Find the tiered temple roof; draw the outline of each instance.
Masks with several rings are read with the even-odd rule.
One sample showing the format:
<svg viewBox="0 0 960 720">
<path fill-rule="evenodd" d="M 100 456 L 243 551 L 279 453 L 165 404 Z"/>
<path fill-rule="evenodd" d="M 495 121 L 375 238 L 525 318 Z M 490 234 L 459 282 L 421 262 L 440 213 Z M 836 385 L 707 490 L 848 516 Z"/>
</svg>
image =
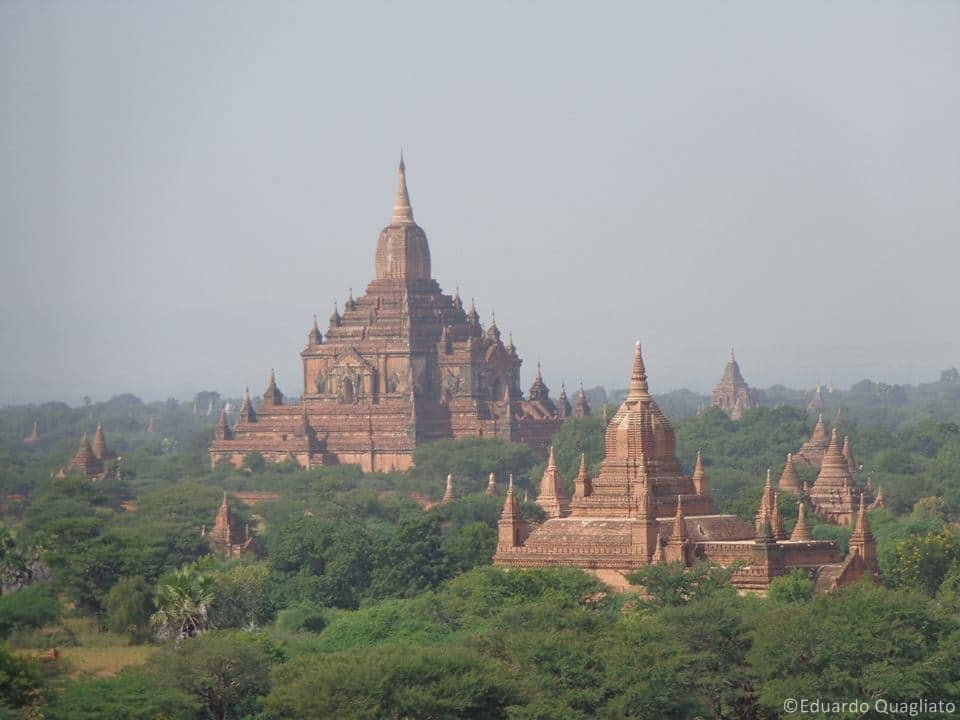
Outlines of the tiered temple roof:
<svg viewBox="0 0 960 720">
<path fill-rule="evenodd" d="M 748 386 L 742 375 L 733 350 L 731 349 L 730 357 L 720 381 L 713 391 L 712 404 L 730 415 L 731 419 L 738 420 L 744 410 L 754 408 L 759 406 L 755 391 Z"/>
<path fill-rule="evenodd" d="M 765 592 L 772 579 L 799 568 L 819 580 L 820 575 L 830 576 L 822 585 L 827 589 L 852 582 L 861 575 L 846 561 L 841 562 L 837 542 L 812 540 L 802 524 L 789 540 L 769 471 L 755 529 L 735 515 L 715 515 L 702 459 L 698 454 L 693 477 L 683 476 L 676 454 L 672 427 L 651 397 L 639 342 L 636 348 L 628 396 L 606 428 L 606 454 L 597 477 L 590 477 L 584 455 L 574 485 L 574 495 L 565 508 L 559 497 L 563 484 L 555 463 L 549 460 L 537 501 L 549 516 L 539 527 L 524 521 L 510 486 L 499 526 L 495 564 L 518 567 L 574 565 L 589 569 L 629 570 L 653 563 L 711 561 L 723 565 L 739 564 L 732 581 L 741 589 Z"/>
<path fill-rule="evenodd" d="M 483 436 L 524 442 L 542 457 L 565 416 L 552 400 L 540 371 L 526 400 L 520 385 L 521 360 L 511 338 L 505 342 L 495 320 L 485 329 L 474 304 L 465 312 L 458 292 L 452 297 L 443 293 L 431 274 L 430 251 L 425 232 L 414 220 L 407 184 L 405 166 L 401 159 L 391 222 L 380 234 L 375 255 L 375 276 L 361 296 L 350 294 L 341 312 L 336 304 L 325 337 L 314 320 L 302 352 L 303 386 L 301 401 L 314 432 L 309 439 L 298 433 L 303 409 L 285 403 L 273 375 L 259 409 L 254 409 L 248 393 L 235 426 L 230 430 L 224 417 L 210 449 L 212 463 L 226 462 L 241 466 L 249 453 L 258 452 L 271 462 L 292 459 L 303 467 L 336 463 L 356 463 L 366 470 L 406 469 L 412 465 L 413 451 L 420 444 L 438 439 Z"/>
</svg>

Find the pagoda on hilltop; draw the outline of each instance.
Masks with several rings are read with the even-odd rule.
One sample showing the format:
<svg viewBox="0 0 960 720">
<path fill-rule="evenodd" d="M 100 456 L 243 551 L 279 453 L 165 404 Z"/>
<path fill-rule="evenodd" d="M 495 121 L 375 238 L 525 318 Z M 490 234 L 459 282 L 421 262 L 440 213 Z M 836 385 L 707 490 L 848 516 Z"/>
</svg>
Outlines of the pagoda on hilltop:
<svg viewBox="0 0 960 720">
<path fill-rule="evenodd" d="M 606 428 L 605 453 L 598 476 L 591 478 L 583 455 L 571 498 L 567 498 L 566 486 L 551 452 L 537 501 L 547 517 L 540 525 L 522 516 L 512 482 L 508 488 L 499 525 L 494 564 L 511 567 L 536 567 L 572 565 L 592 570 L 628 571 L 657 563 L 676 562 L 689 566 L 698 561 L 710 561 L 723 566 L 737 565 L 732 580 L 738 589 L 765 592 L 773 579 L 798 569 L 809 574 L 823 591 L 851 583 L 866 574 L 877 577 L 876 548 L 864 510 L 860 511 L 859 529 L 847 558 L 842 560 L 836 540 L 812 540 L 804 509 L 792 534 L 787 532 L 769 470 L 755 526 L 734 515 L 716 515 L 702 458 L 698 453 L 693 476 L 685 475 L 676 457 L 674 429 L 650 395 L 641 349 L 637 343 L 628 395 Z"/>
<path fill-rule="evenodd" d="M 234 427 L 222 412 L 210 450 L 211 462 L 242 466 L 250 453 L 258 453 L 270 462 L 294 461 L 302 467 L 346 463 L 358 464 L 366 471 L 402 470 L 412 466 L 414 449 L 424 443 L 449 438 L 490 437 L 525 443 L 544 458 L 551 439 L 569 412 L 569 403 L 558 409 L 539 371 L 526 399 L 520 384 L 521 359 L 511 338 L 505 340 L 493 317 L 485 329 L 473 302 L 465 309 L 459 293 L 445 295 L 431 273 L 430 252 L 426 234 L 414 220 L 402 157 L 392 217 L 379 236 L 375 257 L 375 276 L 364 293 L 355 299 L 351 290 L 342 309 L 335 303 L 325 336 L 314 318 L 302 356 L 303 388 L 299 404 L 286 404 L 273 372 L 259 408 L 254 408 L 248 391 Z"/>
<path fill-rule="evenodd" d="M 733 350 L 731 349 L 730 357 L 719 384 L 714 388 L 712 398 L 712 405 L 721 409 L 734 420 L 740 419 L 744 410 L 758 407 L 759 403 L 754 390 L 749 387 L 742 375 Z"/>
</svg>

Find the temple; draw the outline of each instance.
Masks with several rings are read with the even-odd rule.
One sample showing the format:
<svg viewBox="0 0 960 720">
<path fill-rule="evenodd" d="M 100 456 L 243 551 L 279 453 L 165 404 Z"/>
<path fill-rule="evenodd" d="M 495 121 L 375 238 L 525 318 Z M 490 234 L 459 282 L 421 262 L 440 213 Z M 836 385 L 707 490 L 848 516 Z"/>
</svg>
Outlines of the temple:
<svg viewBox="0 0 960 720">
<path fill-rule="evenodd" d="M 731 348 L 730 359 L 726 365 L 724 373 L 718 385 L 714 388 L 712 396 L 712 405 L 721 409 L 725 412 L 734 420 L 740 419 L 744 410 L 758 407 L 759 403 L 754 390 L 749 387 L 742 375 L 733 350 Z"/>
<path fill-rule="evenodd" d="M 212 530 L 208 534 L 205 527 L 201 527 L 201 536 L 206 537 L 213 552 L 227 559 L 238 557 L 245 554 L 252 554 L 256 555 L 260 553 L 259 545 L 251 534 L 247 524 L 241 529 L 236 517 L 232 512 L 229 505 L 226 492 L 224 492 L 222 503 L 218 511 Z"/>
<path fill-rule="evenodd" d="M 380 233 L 375 256 L 375 276 L 364 293 L 355 299 L 351 290 L 342 310 L 336 303 L 324 337 L 315 318 L 302 354 L 303 390 L 298 404 L 286 404 L 273 373 L 259 408 L 255 408 L 247 391 L 238 421 L 232 428 L 222 411 L 210 450 L 211 462 L 242 466 L 250 453 L 259 453 L 269 462 L 292 460 L 305 468 L 329 464 L 354 463 L 369 471 L 405 470 L 412 465 L 414 448 L 426 442 L 450 438 L 489 437 L 526 443 L 544 458 L 552 437 L 571 410 L 564 393 L 560 408 L 551 398 L 540 369 L 526 399 L 520 385 L 521 359 L 511 338 L 505 340 L 493 317 L 485 329 L 473 302 L 466 310 L 458 292 L 446 296 L 432 276 L 427 235 L 414 220 L 402 158 L 391 223 Z"/>
<path fill-rule="evenodd" d="M 703 460 L 698 454 L 693 475 L 685 476 L 675 453 L 674 429 L 650 395 L 639 342 L 636 347 L 628 395 L 607 426 L 604 457 L 597 477 L 591 477 L 583 456 L 571 499 L 567 497 L 566 486 L 551 452 L 537 501 L 547 517 L 540 525 L 521 516 L 512 481 L 508 488 L 499 525 L 495 564 L 513 567 L 575 565 L 586 569 L 628 571 L 654 563 L 711 561 L 722 566 L 738 565 L 732 580 L 740 590 L 766 592 L 772 580 L 797 568 L 809 573 L 823 591 L 853 582 L 864 574 L 877 575 L 876 549 L 864 509 L 858 515 L 860 532 L 846 559 L 842 560 L 835 540 L 813 540 L 806 522 L 806 508 L 802 505 L 800 519 L 791 535 L 787 536 L 769 471 L 755 527 L 736 516 L 715 514 Z"/>
<path fill-rule="evenodd" d="M 116 454 L 107 446 L 102 427 L 98 422 L 92 446 L 85 433 L 82 437 L 79 448 L 68 464 L 58 472 L 58 477 L 64 477 L 68 475 L 80 475 L 89 479 L 104 479 L 109 475 L 112 468 L 112 461 L 117 458 Z"/>
</svg>

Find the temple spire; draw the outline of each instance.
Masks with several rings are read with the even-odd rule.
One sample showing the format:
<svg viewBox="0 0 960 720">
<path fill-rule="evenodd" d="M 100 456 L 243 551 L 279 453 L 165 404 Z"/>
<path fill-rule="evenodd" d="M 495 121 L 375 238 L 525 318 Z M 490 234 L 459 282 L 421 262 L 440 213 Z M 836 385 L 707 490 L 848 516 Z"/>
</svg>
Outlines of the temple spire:
<svg viewBox="0 0 960 720">
<path fill-rule="evenodd" d="M 801 490 L 801 482 L 795 468 L 792 454 L 788 452 L 785 466 L 778 482 L 778 487 L 782 490 L 798 494 Z"/>
<path fill-rule="evenodd" d="M 636 340 L 635 352 L 628 399 L 637 400 L 650 398 L 645 368 L 642 356 L 640 340 Z"/>
<path fill-rule="evenodd" d="M 405 165 L 401 151 L 398 174 L 398 182 L 395 197 L 391 224 L 414 224 L 414 218 L 407 187 L 405 172 Z"/>
<path fill-rule="evenodd" d="M 705 472 L 703 464 L 701 452 L 698 450 L 692 479 L 697 495 L 704 496 L 709 494 L 709 479 Z"/>
<path fill-rule="evenodd" d="M 311 345 L 319 345 L 322 341 L 322 336 L 318 325 L 316 313 L 313 317 L 313 325 L 308 335 L 308 343 Z"/>
<path fill-rule="evenodd" d="M 791 541 L 809 541 L 813 540 L 810 528 L 806 518 L 806 505 L 801 501 L 798 511 L 798 519 L 790 538 Z"/>
<path fill-rule="evenodd" d="M 495 473 L 491 472 L 489 475 L 486 491 L 486 496 L 495 496 L 497 493 L 497 486 Z"/>
<path fill-rule="evenodd" d="M 682 505 L 682 495 L 677 495 L 677 508 L 674 523 L 672 538 L 685 540 L 688 536 Z"/>
<path fill-rule="evenodd" d="M 448 474 L 446 481 L 446 486 L 444 495 L 441 501 L 441 505 L 455 501 L 457 497 L 454 486 L 454 482 L 452 474 Z"/>
</svg>

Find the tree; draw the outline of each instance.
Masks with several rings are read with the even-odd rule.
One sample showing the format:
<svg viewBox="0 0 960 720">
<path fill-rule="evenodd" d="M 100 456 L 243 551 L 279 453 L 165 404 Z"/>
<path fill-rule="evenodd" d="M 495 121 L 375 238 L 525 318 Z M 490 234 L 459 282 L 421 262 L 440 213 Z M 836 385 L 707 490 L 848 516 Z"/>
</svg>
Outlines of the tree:
<svg viewBox="0 0 960 720">
<path fill-rule="evenodd" d="M 7 717 L 7 711 L 12 708 L 23 708 L 37 703 L 40 699 L 44 681 L 37 663 L 14 655 L 0 646 L 0 717 Z"/>
<path fill-rule="evenodd" d="M 273 569 L 302 590 L 307 587 L 313 588 L 309 595 L 288 598 L 292 600 L 310 600 L 334 607 L 355 608 L 369 585 L 373 566 L 374 540 L 360 521 L 328 520 L 315 517 L 300 517 L 273 530 L 268 537 L 270 563 Z M 287 600 L 277 597 L 278 605 L 288 604 Z M 275 591 L 283 591 L 284 587 L 278 586 Z"/>
<path fill-rule="evenodd" d="M 868 582 L 862 582 L 828 595 L 815 595 L 809 602 L 775 606 L 754 621 L 753 644 L 749 654 L 749 664 L 761 703 L 773 712 L 780 712 L 785 698 L 819 698 L 824 701 L 882 698 L 892 704 L 932 696 L 947 701 L 956 700 L 957 668 L 960 664 L 957 645 L 949 640 L 957 632 L 955 619 L 945 622 L 937 616 L 930 600 L 915 591 L 891 591 Z"/>
<path fill-rule="evenodd" d="M 23 628 L 37 628 L 58 620 L 61 614 L 61 606 L 55 595 L 48 584 L 35 584 L 0 597 L 0 637 L 5 637 L 15 630 Z"/>
<path fill-rule="evenodd" d="M 388 542 L 382 553 L 373 578 L 373 592 L 378 597 L 411 597 L 438 585 L 452 574 L 450 562 L 443 549 L 443 536 L 439 516 L 435 513 L 419 513 L 402 520 L 393 536 Z"/>
<path fill-rule="evenodd" d="M 155 679 L 140 671 L 126 671 L 115 677 L 107 678 L 82 678 L 66 683 L 62 691 L 54 695 L 50 703 L 43 708 L 43 717 L 49 720 L 158 720 L 162 719 L 197 720 L 204 718 L 201 705 L 193 698 L 178 690 L 158 687 Z"/>
<path fill-rule="evenodd" d="M 477 566 L 490 564 L 497 545 L 497 531 L 486 524 L 481 522 L 475 522 L 464 526 L 452 534 L 445 543 L 445 548 L 452 564 L 458 571 L 465 571 Z"/>
<path fill-rule="evenodd" d="M 684 605 L 694 600 L 715 595 L 719 593 L 734 594 L 731 579 L 737 568 L 736 566 L 722 567 L 706 562 L 697 563 L 688 569 L 683 563 L 675 562 L 665 564 L 649 565 L 626 576 L 633 583 L 642 585 L 650 598 L 650 603 L 656 607 L 670 606 L 675 607 Z"/>
<path fill-rule="evenodd" d="M 150 659 L 148 667 L 162 687 L 185 693 L 206 709 L 210 716 L 219 720 L 238 720 L 258 713 L 260 709 L 259 698 L 270 692 L 270 667 L 281 659 L 279 653 L 266 641 L 258 636 L 243 632 L 212 631 L 203 635 L 186 639 L 178 646 L 168 646 L 164 651 Z"/>
<path fill-rule="evenodd" d="M 273 614 L 269 596 L 269 569 L 265 562 L 240 562 L 213 574 L 216 600 L 211 604 L 210 617 L 212 626 L 222 628 L 245 628 L 262 626 L 270 620 Z"/>
<path fill-rule="evenodd" d="M 815 583 L 808 573 L 801 570 L 794 570 L 785 576 L 773 579 L 768 594 L 769 601 L 782 604 L 787 603 L 806 602 L 812 598 L 815 590 Z"/>
<path fill-rule="evenodd" d="M 386 646 L 379 648 L 367 648 L 323 655 L 308 655 L 297 658 L 276 669 L 274 689 L 267 699 L 267 707 L 281 717 L 300 718 L 337 718 L 341 720 L 373 720 L 386 717 L 405 718 L 431 718 L 437 720 L 490 720 L 506 717 L 506 709 L 522 699 L 506 671 L 494 661 L 486 660 L 464 648 L 451 648 Z"/>
<path fill-rule="evenodd" d="M 930 595 L 934 595 L 949 572 L 960 565 L 960 543 L 956 534 L 950 530 L 944 529 L 937 532 L 916 536 L 908 536 L 895 542 L 892 549 L 881 554 L 882 568 L 887 583 L 893 587 L 912 588 L 920 589 Z"/>
<path fill-rule="evenodd" d="M 173 640 L 176 644 L 187 638 L 202 634 L 210 629 L 209 608 L 215 597 L 214 591 L 215 581 L 211 575 L 201 572 L 195 564 L 189 564 L 174 572 L 159 583 L 155 604 L 158 609 L 151 619 L 152 624 L 161 640 Z"/>
<path fill-rule="evenodd" d="M 139 643 L 145 641 L 150 636 L 150 619 L 154 608 L 151 588 L 142 576 L 121 578 L 112 588 L 105 599 L 104 606 L 106 613 L 106 624 L 109 630 L 116 633 L 129 633 L 133 642 Z"/>
</svg>

